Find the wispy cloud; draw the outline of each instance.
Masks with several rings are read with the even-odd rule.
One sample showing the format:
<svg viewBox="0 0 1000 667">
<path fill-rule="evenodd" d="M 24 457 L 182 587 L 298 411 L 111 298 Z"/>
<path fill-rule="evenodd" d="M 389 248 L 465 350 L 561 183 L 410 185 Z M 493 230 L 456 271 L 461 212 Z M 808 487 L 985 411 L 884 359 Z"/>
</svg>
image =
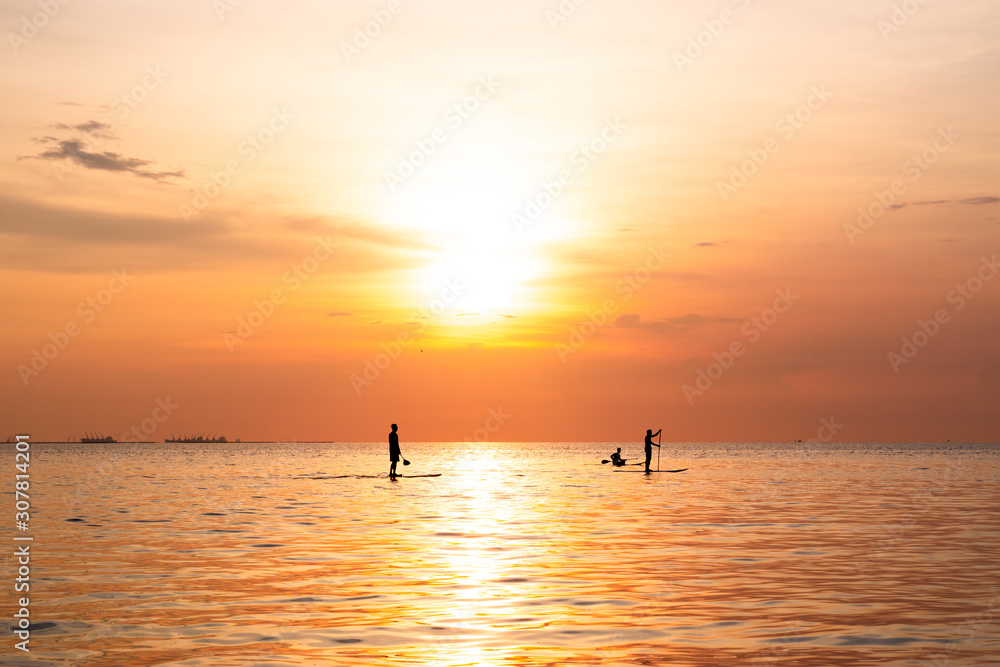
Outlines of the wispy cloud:
<svg viewBox="0 0 1000 667">
<path fill-rule="evenodd" d="M 108 108 L 100 105 L 91 104 L 87 104 L 70 101 L 61 101 L 53 103 L 62 106 L 67 106 L 82 107 L 94 109 L 104 109 Z"/>
<path fill-rule="evenodd" d="M 729 318 L 709 318 L 694 314 L 689 314 L 677 317 L 667 318 L 662 320 L 642 321 L 641 316 L 633 313 L 620 315 L 614 322 L 616 327 L 628 329 L 638 329 L 659 335 L 688 330 L 702 324 L 732 322 L 739 321 Z"/>
<path fill-rule="evenodd" d="M 88 169 L 130 173 L 136 176 L 161 182 L 168 179 L 184 177 L 184 171 L 154 171 L 146 168 L 156 163 L 149 160 L 127 157 L 117 153 L 107 151 L 99 152 L 89 152 L 84 147 L 84 142 L 76 139 L 60 140 L 51 137 L 40 138 L 41 143 L 54 143 L 55 145 L 35 156 L 22 156 L 17 159 L 70 160 Z"/>
<path fill-rule="evenodd" d="M 913 202 L 913 205 L 920 206 L 943 205 L 951 205 L 955 204 L 964 205 L 986 205 L 1000 203 L 1000 197 L 994 196 L 981 196 L 957 200 L 939 200 L 921 201 Z M 907 204 L 900 204 L 889 208 L 901 208 Z"/>
<path fill-rule="evenodd" d="M 364 223 L 354 220 L 315 215 L 313 216 L 294 216 L 283 219 L 281 224 L 284 229 L 295 233 L 326 234 L 335 229 L 338 235 L 373 245 L 408 250 L 432 250 L 437 248 L 428 235 L 417 231 L 389 229 L 368 223 Z"/>
<path fill-rule="evenodd" d="M 149 245 L 162 249 L 165 244 L 187 247 L 197 239 L 212 239 L 217 244 L 219 236 L 231 234 L 231 226 L 217 221 L 207 221 L 204 225 L 194 226 L 176 224 L 173 220 L 147 215 L 120 215 L 97 211 L 50 206 L 29 201 L 0 196 L 0 230 L 30 237 L 46 239 L 48 243 L 63 241 L 97 244 Z"/>
<path fill-rule="evenodd" d="M 114 138 L 110 133 L 111 124 L 105 121 L 89 120 L 76 124 L 56 123 L 49 127 L 73 134 L 69 139 L 52 136 L 33 137 L 33 141 L 48 146 L 38 155 L 20 156 L 17 160 L 30 159 L 65 161 L 90 169 L 105 171 L 127 173 L 143 178 L 161 182 L 171 179 L 184 177 L 184 170 L 168 171 L 150 168 L 157 163 L 150 160 L 127 156 L 109 151 L 98 151 L 92 142 L 79 139 L 76 135 L 83 134 L 94 140 L 94 135 L 99 135 L 99 139 Z"/>
<path fill-rule="evenodd" d="M 305 252 L 316 243 L 316 237 L 330 238 L 350 249 L 325 266 L 324 273 L 342 272 L 356 277 L 370 272 L 384 274 L 386 266 L 410 266 L 420 261 L 416 254 L 389 245 L 373 243 L 350 219 L 330 218 L 320 232 L 260 234 L 272 221 L 267 218 L 235 217 L 222 212 L 206 216 L 198 225 L 185 225 L 174 217 L 144 213 L 128 213 L 53 205 L 15 198 L 0 192 L 0 235 L 8 233 L 10 245 L 17 238 L 19 252 L 5 257 L 5 268 L 48 270 L 59 273 L 89 272 L 125 254 L 129 257 L 129 266 L 159 271 L 194 270 L 236 271 L 252 267 L 272 272 L 278 266 L 300 262 Z"/>
<path fill-rule="evenodd" d="M 110 129 L 110 124 L 106 122 L 92 120 L 76 125 L 69 125 L 61 123 L 51 126 L 57 129 L 68 130 L 73 130 L 86 133 L 99 131 L 103 132 Z"/>
<path fill-rule="evenodd" d="M 327 317 L 351 317 L 355 315 L 352 313 L 344 312 L 331 312 L 327 314 Z"/>
</svg>

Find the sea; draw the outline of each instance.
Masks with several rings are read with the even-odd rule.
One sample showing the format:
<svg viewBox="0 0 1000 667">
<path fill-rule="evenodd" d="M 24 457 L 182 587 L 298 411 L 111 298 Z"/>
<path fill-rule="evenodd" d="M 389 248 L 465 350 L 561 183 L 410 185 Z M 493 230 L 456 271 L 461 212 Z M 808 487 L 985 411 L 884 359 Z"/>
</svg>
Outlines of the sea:
<svg viewBox="0 0 1000 667">
<path fill-rule="evenodd" d="M 8 511 L 4 524 L 1 664 L 15 666 L 420 666 L 663 665 L 934 666 L 1000 665 L 1000 446 L 993 444 L 665 443 L 653 468 L 686 472 L 643 474 L 641 465 L 615 469 L 601 462 L 620 446 L 631 464 L 642 457 L 641 443 L 402 443 L 405 475 L 441 475 L 388 480 L 388 445 L 381 443 L 270 443 L 207 444 L 30 444 L 30 524 L 25 532 L 14 529 L 14 454 L 10 445 L 1 483 Z M 14 612 L 23 596 L 30 599 L 30 652 L 18 649 Z M 30 543 L 30 593 L 14 593 L 18 546 Z"/>
</svg>

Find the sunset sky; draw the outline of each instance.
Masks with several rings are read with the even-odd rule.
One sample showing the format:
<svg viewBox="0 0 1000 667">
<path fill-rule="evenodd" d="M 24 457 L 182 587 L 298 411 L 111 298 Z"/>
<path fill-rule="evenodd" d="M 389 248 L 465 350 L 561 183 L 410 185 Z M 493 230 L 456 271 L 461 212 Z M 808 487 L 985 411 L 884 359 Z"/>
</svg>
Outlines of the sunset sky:
<svg viewBox="0 0 1000 667">
<path fill-rule="evenodd" d="M 640 440 L 646 428 L 663 428 L 663 440 L 997 441 L 1000 425 L 1000 237 L 1000 1 L 722 1 L 705 3 L 640 0 L 277 2 L 228 0 L 47 2 L 12 0 L 2 4 L 0 251 L 0 439 L 19 432 L 54 441 L 98 431 L 123 439 L 161 440 L 175 433 L 220 433 L 231 439 L 377 441 L 397 422 L 402 440 Z"/>
</svg>

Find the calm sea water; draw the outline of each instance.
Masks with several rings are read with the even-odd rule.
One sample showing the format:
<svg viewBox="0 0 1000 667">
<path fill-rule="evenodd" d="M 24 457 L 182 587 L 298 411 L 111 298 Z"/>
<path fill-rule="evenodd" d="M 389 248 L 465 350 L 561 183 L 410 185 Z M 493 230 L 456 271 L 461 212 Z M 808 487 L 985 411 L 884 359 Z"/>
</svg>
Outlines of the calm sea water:
<svg viewBox="0 0 1000 667">
<path fill-rule="evenodd" d="M 664 444 L 660 468 L 691 468 L 680 474 L 628 474 L 600 464 L 617 446 L 605 443 L 404 444 L 405 474 L 442 473 L 439 478 L 356 478 L 387 472 L 387 446 L 381 444 L 33 445 L 31 466 L 33 516 L 32 653 L 16 652 L 9 629 L 2 638 L 2 664 L 111 666 L 462 665 L 1000 665 L 1000 448 L 994 445 L 846 445 Z M 12 584 L 4 583 L 3 609 L 14 610 Z M 3 572 L 14 578 L 9 536 Z M 640 445 L 627 443 L 625 455 L 640 456 Z M 10 498 L 13 474 L 4 475 L 3 489 Z"/>
</svg>

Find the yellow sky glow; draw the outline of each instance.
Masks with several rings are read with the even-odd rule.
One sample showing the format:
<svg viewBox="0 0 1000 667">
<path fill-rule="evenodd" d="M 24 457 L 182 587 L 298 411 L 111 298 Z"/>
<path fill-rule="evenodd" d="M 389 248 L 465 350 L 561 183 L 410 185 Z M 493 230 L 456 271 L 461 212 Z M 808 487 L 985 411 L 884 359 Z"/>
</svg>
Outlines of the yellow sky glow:
<svg viewBox="0 0 1000 667">
<path fill-rule="evenodd" d="M 167 396 L 182 406 L 147 437 L 211 431 L 249 439 L 380 440 L 393 420 L 410 440 L 449 440 L 474 431 L 498 405 L 513 417 L 490 438 L 501 440 L 628 440 L 654 425 L 670 440 L 789 440 L 814 438 L 823 418 L 837 416 L 845 440 L 995 440 L 1000 390 L 1000 281 L 991 281 L 1000 225 L 997 126 L 1000 2 L 925 3 L 913 15 L 893 16 L 892 2 L 800 3 L 586 2 L 561 15 L 558 2 L 471 3 L 448 0 L 414 3 L 359 2 L 243 3 L 221 11 L 212 3 L 69 3 L 35 27 L 36 3 L 17 0 L 0 9 L 4 34 L 0 222 L 2 430 L 60 440 L 90 431 L 124 434 Z M 796 295 L 787 310 L 769 313 L 782 289 Z M 926 323 L 943 310 L 947 318 L 929 336 Z M 112 293 L 113 271 L 131 278 Z"/>
</svg>

